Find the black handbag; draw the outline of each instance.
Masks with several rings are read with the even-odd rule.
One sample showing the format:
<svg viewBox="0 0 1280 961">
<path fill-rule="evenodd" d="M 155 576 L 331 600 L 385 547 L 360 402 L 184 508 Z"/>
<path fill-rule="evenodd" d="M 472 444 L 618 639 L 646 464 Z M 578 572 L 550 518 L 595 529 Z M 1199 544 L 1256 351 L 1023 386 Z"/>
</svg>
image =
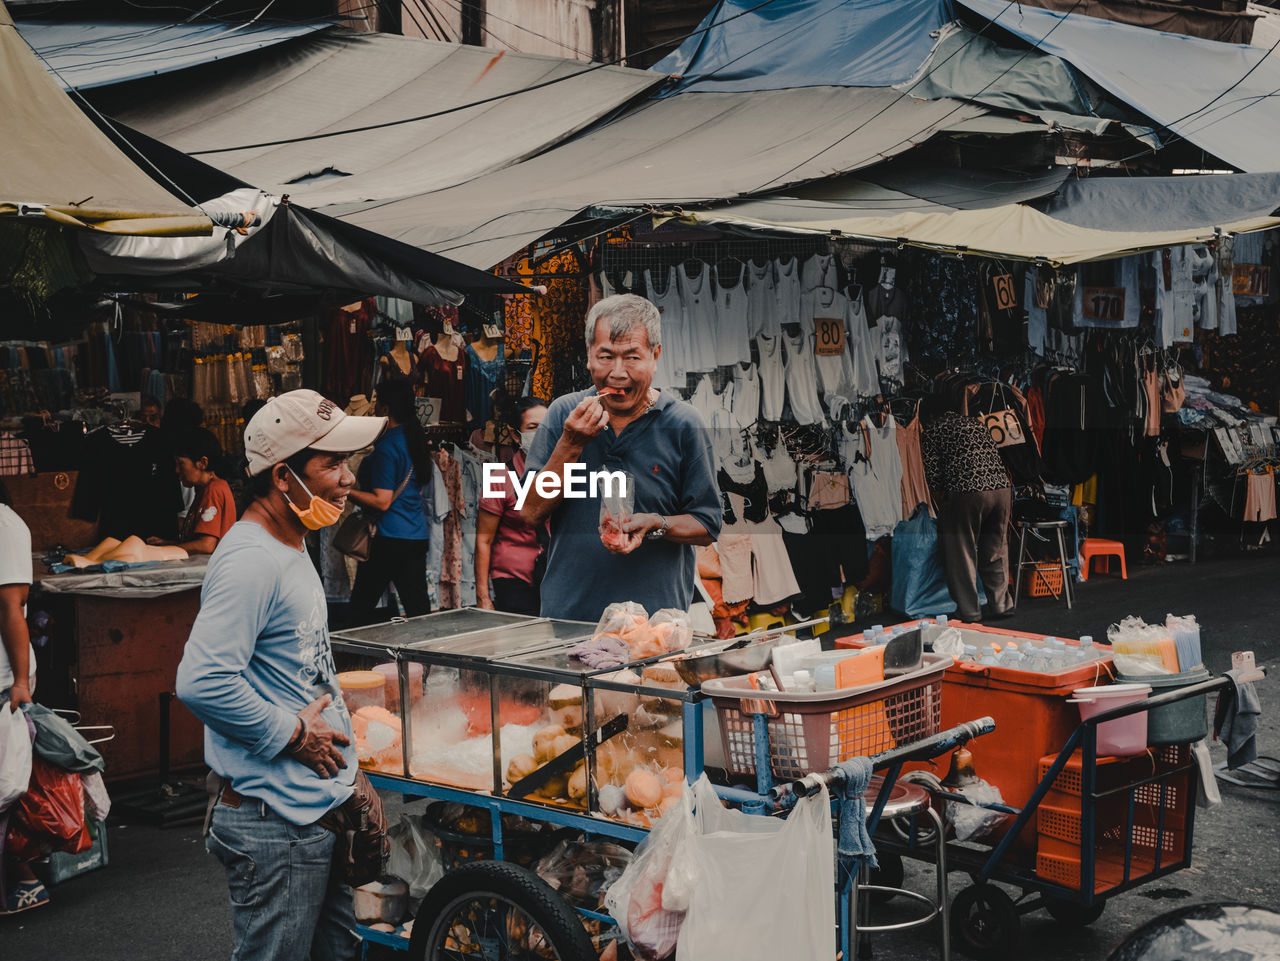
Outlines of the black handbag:
<svg viewBox="0 0 1280 961">
<path fill-rule="evenodd" d="M 372 541 L 382 514 L 362 508 L 354 511 L 344 519 L 334 536 L 333 546 L 338 552 L 359 562 L 364 562 L 369 559 Z M 411 467 L 409 472 L 393 494 L 392 503 L 400 496 L 412 475 L 413 471 Z"/>
</svg>

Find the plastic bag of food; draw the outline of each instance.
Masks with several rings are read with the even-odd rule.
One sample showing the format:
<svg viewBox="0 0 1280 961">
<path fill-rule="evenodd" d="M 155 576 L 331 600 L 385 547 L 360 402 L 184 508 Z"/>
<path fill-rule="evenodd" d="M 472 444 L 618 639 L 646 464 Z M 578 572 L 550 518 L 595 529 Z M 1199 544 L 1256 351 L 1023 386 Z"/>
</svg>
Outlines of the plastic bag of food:
<svg viewBox="0 0 1280 961">
<path fill-rule="evenodd" d="M 675 950 L 684 916 L 683 911 L 669 911 L 663 908 L 663 890 L 673 856 L 693 837 L 692 792 L 686 789 L 682 797 L 682 803 L 660 820 L 639 848 L 620 878 L 605 893 L 605 906 L 637 956 L 645 961 L 658 961 L 671 955 Z"/>
<path fill-rule="evenodd" d="M 615 843 L 567 839 L 561 841 L 554 849 L 537 862 L 534 871 L 572 905 L 594 911 L 601 910 L 605 892 L 620 878 L 632 859 L 631 851 Z"/>
<path fill-rule="evenodd" d="M 624 527 L 632 518 L 634 511 L 634 481 L 627 475 L 620 491 L 616 484 L 605 485 L 605 491 L 601 498 L 599 520 L 599 531 L 602 543 L 608 548 L 615 550 L 621 548 L 631 536 L 624 532 Z"/>
<path fill-rule="evenodd" d="M 958 841 L 973 841 L 978 843 L 995 844 L 1003 836 L 1005 825 L 1011 820 L 1011 816 L 1005 813 L 978 806 L 984 804 L 1004 804 L 1003 798 L 999 788 L 981 779 L 959 791 L 974 804 L 948 800 L 946 804 L 946 818 L 953 828 Z"/>
<path fill-rule="evenodd" d="M 438 841 L 433 833 L 424 826 L 421 816 L 405 814 L 389 829 L 390 855 L 386 873 L 402 878 L 409 883 L 409 898 L 415 902 L 420 901 L 432 885 L 442 877 L 444 872 Z"/>
<path fill-rule="evenodd" d="M 693 633 L 689 615 L 675 609 L 661 609 L 648 620 L 662 649 L 660 653 L 670 653 L 683 650 L 691 645 L 693 638 Z"/>
<path fill-rule="evenodd" d="M 594 636 L 612 635 L 627 639 L 627 635 L 648 624 L 648 616 L 644 607 L 635 602 L 616 602 L 606 607 L 594 632 Z"/>
</svg>

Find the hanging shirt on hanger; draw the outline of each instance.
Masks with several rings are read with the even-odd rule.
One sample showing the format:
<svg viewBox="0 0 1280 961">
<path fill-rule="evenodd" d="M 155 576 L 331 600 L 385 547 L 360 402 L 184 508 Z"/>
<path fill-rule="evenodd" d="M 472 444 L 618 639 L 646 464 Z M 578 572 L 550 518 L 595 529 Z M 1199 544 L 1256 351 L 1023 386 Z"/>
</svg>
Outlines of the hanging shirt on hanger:
<svg viewBox="0 0 1280 961">
<path fill-rule="evenodd" d="M 724 281 L 733 279 L 719 277 L 720 266 L 716 267 L 717 281 L 714 288 L 716 307 L 715 350 L 717 366 L 725 366 L 750 361 L 747 293 L 745 285 L 746 265 L 738 262 L 736 281 L 729 286 L 723 286 Z"/>
<path fill-rule="evenodd" d="M 776 312 L 776 284 L 774 274 L 773 262 L 766 260 L 762 266 L 751 259 L 746 265 L 747 291 L 747 329 L 748 337 L 753 339 L 763 333 L 775 332 L 779 322 Z"/>
<path fill-rule="evenodd" d="M 762 334 L 756 338 L 757 351 L 759 356 L 758 366 L 760 381 L 760 402 L 759 415 L 761 419 L 774 422 L 781 420 L 785 401 L 786 380 L 781 333 L 771 336 Z"/>
<path fill-rule="evenodd" d="M 652 385 L 659 389 L 685 389 L 686 382 L 687 340 L 686 324 L 679 286 L 676 279 L 676 267 L 668 267 L 664 274 L 659 270 L 656 275 L 663 280 L 661 290 L 655 285 L 654 272 L 646 270 L 644 276 L 647 298 L 659 309 L 661 328 L 661 350 Z"/>
<path fill-rule="evenodd" d="M 805 261 L 801 276 L 801 292 L 805 293 L 819 287 L 837 287 L 837 269 L 834 255 L 828 254 L 824 255 L 816 254 Z"/>
<path fill-rule="evenodd" d="M 692 278 L 688 275 L 687 264 L 676 267 L 676 273 L 686 327 L 687 347 L 686 371 L 696 373 L 709 372 L 717 366 L 716 333 L 718 318 L 714 287 L 715 281 L 709 264 L 701 263 L 696 275 Z"/>
<path fill-rule="evenodd" d="M 818 389 L 811 335 L 806 335 L 803 331 L 793 336 L 784 331 L 781 339 L 785 350 L 785 370 L 786 394 L 794 420 L 800 424 L 818 424 L 826 422 L 826 417 L 818 398 Z"/>
</svg>

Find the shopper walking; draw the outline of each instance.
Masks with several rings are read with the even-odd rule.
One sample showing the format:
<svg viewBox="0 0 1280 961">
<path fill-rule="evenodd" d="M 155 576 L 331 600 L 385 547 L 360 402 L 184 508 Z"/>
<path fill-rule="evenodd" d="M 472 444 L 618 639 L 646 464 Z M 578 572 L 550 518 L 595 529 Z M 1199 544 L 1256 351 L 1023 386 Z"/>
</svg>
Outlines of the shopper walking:
<svg viewBox="0 0 1280 961">
<path fill-rule="evenodd" d="M 0 481 L 0 711 L 19 711 L 23 705 L 31 703 L 36 684 L 36 662 L 26 619 L 26 605 L 33 573 L 31 535 L 28 526 L 13 509 L 8 491 Z M 5 900 L 0 906 L 0 915 L 17 913 L 47 904 L 50 897 L 28 862 L 7 857 L 0 865 L 0 880 L 4 881 Z"/>
<path fill-rule="evenodd" d="M 369 558 L 358 566 L 350 601 L 350 622 L 356 626 L 377 621 L 376 605 L 392 582 L 407 615 L 416 616 L 431 612 L 426 572 L 429 531 L 423 507 L 423 488 L 432 475 L 427 440 L 417 417 L 412 382 L 406 379 L 395 378 L 383 381 L 376 394 L 375 414 L 386 416 L 388 428 L 359 467 L 360 489 L 351 491 L 350 498 L 364 510 L 378 515 L 377 531 L 371 541 Z"/>
<path fill-rule="evenodd" d="M 981 421 L 944 408 L 936 396 L 932 400 L 920 443 L 927 480 L 939 510 L 940 535 L 947 584 L 961 620 L 974 622 L 982 619 L 976 584 L 980 575 L 988 601 L 988 618 L 1007 616 L 1013 606 L 1009 591 L 1008 536 L 1012 509 L 1012 490 L 1009 475 L 990 435 Z"/>
<path fill-rule="evenodd" d="M 479 502 L 478 524 L 475 557 L 475 576 L 478 607 L 537 616 L 540 610 L 539 579 L 534 572 L 543 547 L 539 540 L 538 530 L 523 519 L 516 507 L 516 494 L 509 475 L 504 475 L 503 495 L 499 497 L 482 497 Z M 510 425 L 520 433 L 520 449 L 515 455 L 510 469 L 519 477 L 524 473 L 526 456 L 538 428 L 547 413 L 546 403 L 537 398 L 525 397 L 516 401 L 510 416 Z"/>
<path fill-rule="evenodd" d="M 205 846 L 226 868 L 235 941 L 232 961 L 348 961 L 359 956 L 351 890 L 334 855 L 338 836 L 320 821 L 351 798 L 358 773 L 350 716 L 342 698 L 328 635 L 324 589 L 303 543 L 306 533 L 336 523 L 354 482 L 346 456 L 373 443 L 385 426 L 384 418 L 350 417 L 315 391 L 299 390 L 271 399 L 245 428 L 245 447 L 249 463 L 251 504 L 210 560 L 201 595 L 201 605 L 177 672 L 176 694 L 206 727 L 204 756 L 216 779 Z"/>
</svg>

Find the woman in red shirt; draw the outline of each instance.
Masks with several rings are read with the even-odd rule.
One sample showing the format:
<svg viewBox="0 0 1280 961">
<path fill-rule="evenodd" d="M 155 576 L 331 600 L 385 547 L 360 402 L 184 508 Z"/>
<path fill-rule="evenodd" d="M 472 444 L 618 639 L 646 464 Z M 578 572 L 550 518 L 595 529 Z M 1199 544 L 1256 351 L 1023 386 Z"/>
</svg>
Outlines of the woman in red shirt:
<svg viewBox="0 0 1280 961">
<path fill-rule="evenodd" d="M 540 608 L 539 590 L 534 575 L 535 562 L 542 549 L 535 528 L 522 519 L 517 509 L 514 488 L 507 476 L 502 497 L 479 499 L 475 558 L 475 577 L 478 607 L 538 616 Z M 520 430 L 521 448 L 515 455 L 509 468 L 519 475 L 524 471 L 526 453 L 548 408 L 542 400 L 525 397 L 517 401 L 510 424 Z M 493 599 L 489 598 L 491 582 Z"/>
<path fill-rule="evenodd" d="M 237 518 L 234 498 L 227 481 L 217 476 L 216 466 L 222 462 L 222 452 L 216 437 L 208 430 L 195 428 L 181 432 L 174 440 L 172 450 L 175 456 L 177 473 L 182 484 L 195 490 L 195 495 L 191 506 L 181 523 L 177 545 L 191 554 L 211 554 Z M 151 537 L 148 542 L 156 545 L 170 543 Z"/>
</svg>

